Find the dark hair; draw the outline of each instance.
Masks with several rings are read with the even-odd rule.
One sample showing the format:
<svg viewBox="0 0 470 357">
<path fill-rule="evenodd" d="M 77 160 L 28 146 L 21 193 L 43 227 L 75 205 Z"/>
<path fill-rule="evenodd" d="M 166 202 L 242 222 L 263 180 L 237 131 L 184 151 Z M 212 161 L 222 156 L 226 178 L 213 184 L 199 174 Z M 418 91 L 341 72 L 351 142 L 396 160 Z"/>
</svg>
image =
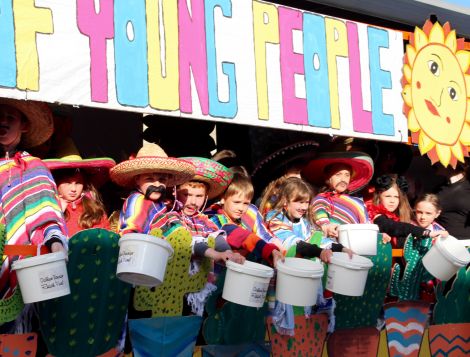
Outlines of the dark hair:
<svg viewBox="0 0 470 357">
<path fill-rule="evenodd" d="M 380 194 L 388 190 L 393 187 L 398 191 L 399 197 L 399 204 L 397 210 L 397 214 L 402 222 L 410 223 L 412 218 L 412 210 L 407 197 L 406 192 L 408 188 L 408 185 L 405 177 L 394 174 L 384 175 L 380 176 L 376 179 L 375 186 L 375 190 L 373 200 L 374 205 L 380 205 Z"/>
</svg>

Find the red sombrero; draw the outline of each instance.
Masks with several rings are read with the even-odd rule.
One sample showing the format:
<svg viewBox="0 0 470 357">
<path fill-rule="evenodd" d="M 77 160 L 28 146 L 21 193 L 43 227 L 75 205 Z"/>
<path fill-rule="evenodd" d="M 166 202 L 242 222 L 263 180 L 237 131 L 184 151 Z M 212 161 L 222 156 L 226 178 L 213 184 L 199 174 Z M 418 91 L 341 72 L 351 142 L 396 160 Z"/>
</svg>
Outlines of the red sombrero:
<svg viewBox="0 0 470 357">
<path fill-rule="evenodd" d="M 199 157 L 184 157 L 181 159 L 191 162 L 195 166 L 196 170 L 195 176 L 191 179 L 194 180 L 204 182 L 209 186 L 207 195 L 210 200 L 217 197 L 223 193 L 230 183 L 233 177 L 232 171 L 218 162 L 210 159 Z"/>
<path fill-rule="evenodd" d="M 99 187 L 109 179 L 109 170 L 116 165 L 114 160 L 108 157 L 83 159 L 78 153 L 78 151 L 72 141 L 65 141 L 64 150 L 60 158 L 45 159 L 43 161 L 49 169 L 54 175 L 54 171 L 60 170 L 71 169 L 83 170 L 88 174 L 87 177 L 92 182 L 95 187 Z"/>
<path fill-rule="evenodd" d="M 352 174 L 350 183 L 348 187 L 349 191 L 354 192 L 359 190 L 365 186 L 372 178 L 374 171 L 373 161 L 369 155 L 361 152 L 345 151 L 347 152 L 330 152 L 321 154 L 316 158 L 310 161 L 303 170 L 302 174 L 305 179 L 310 182 L 320 186 L 325 183 L 325 168 L 330 165 L 335 164 L 344 164 L 350 166 L 352 170 Z"/>
</svg>

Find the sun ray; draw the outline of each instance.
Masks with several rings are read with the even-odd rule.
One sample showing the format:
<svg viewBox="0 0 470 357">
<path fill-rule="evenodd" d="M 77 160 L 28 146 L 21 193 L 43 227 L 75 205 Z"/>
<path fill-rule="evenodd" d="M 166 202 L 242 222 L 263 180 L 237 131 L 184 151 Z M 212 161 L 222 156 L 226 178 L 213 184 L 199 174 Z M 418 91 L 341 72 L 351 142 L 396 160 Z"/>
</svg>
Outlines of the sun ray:
<svg viewBox="0 0 470 357">
<path fill-rule="evenodd" d="M 414 37 L 415 47 L 417 52 L 423 47 L 429 43 L 427 35 L 419 28 L 417 27 L 415 28 Z"/>
<path fill-rule="evenodd" d="M 453 154 L 458 161 L 464 162 L 464 156 L 463 154 L 461 145 L 459 141 L 455 144 L 455 145 L 451 147 L 452 154 Z"/>
<path fill-rule="evenodd" d="M 406 52 L 409 65 L 409 66 L 413 66 L 413 64 L 415 60 L 416 56 L 416 52 L 415 48 L 411 45 L 408 44 L 406 47 Z"/>
<path fill-rule="evenodd" d="M 408 127 L 411 132 L 416 132 L 420 130 L 420 126 L 418 122 L 415 114 L 414 109 L 411 109 L 408 116 Z"/>
<path fill-rule="evenodd" d="M 465 73 L 469 67 L 470 65 L 470 52 L 468 51 L 459 51 L 456 53 L 456 57 L 458 61 L 463 73 Z"/>
<path fill-rule="evenodd" d="M 420 131 L 419 136 L 419 148 L 422 155 L 426 153 L 436 146 L 435 142 L 430 139 L 423 131 Z"/>
<path fill-rule="evenodd" d="M 429 39 L 429 43 L 435 43 L 444 44 L 444 32 L 439 22 L 436 22 L 433 26 L 430 33 Z"/>
<path fill-rule="evenodd" d="M 439 158 L 439 160 L 444 167 L 447 167 L 449 164 L 451 157 L 451 150 L 449 146 L 440 145 L 436 145 L 436 151 Z"/>
<path fill-rule="evenodd" d="M 407 63 L 403 68 L 403 73 L 408 83 L 411 83 L 411 72 L 412 72 L 411 68 Z"/>
<path fill-rule="evenodd" d="M 411 87 L 408 83 L 407 85 L 405 85 L 402 91 L 402 96 L 404 100 L 406 105 L 411 108 L 412 108 L 412 100 L 411 91 Z"/>
<path fill-rule="evenodd" d="M 452 30 L 448 35 L 445 40 L 445 45 L 454 53 L 456 53 L 457 49 L 457 43 L 456 34 L 455 30 Z"/>
</svg>

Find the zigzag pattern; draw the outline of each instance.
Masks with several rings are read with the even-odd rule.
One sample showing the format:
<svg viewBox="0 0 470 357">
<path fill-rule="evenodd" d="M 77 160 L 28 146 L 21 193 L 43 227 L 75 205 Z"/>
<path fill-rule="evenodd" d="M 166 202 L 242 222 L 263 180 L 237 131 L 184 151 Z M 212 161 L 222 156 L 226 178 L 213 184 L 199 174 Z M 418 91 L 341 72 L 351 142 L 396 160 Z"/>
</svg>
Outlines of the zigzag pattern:
<svg viewBox="0 0 470 357">
<path fill-rule="evenodd" d="M 466 339 L 463 337 L 459 335 L 457 335 L 451 339 L 449 340 L 445 335 L 441 334 L 437 334 L 435 337 L 430 340 L 430 343 L 432 343 L 439 338 L 441 338 L 443 339 L 449 344 L 453 343 L 455 340 L 460 339 L 465 344 L 470 342 L 470 337 L 466 338 Z"/>
<path fill-rule="evenodd" d="M 459 346 L 454 346 L 454 347 L 447 351 L 441 350 L 443 349 L 439 349 L 431 356 L 434 357 L 442 356 L 445 357 L 451 357 L 453 356 L 452 353 L 456 352 L 455 357 L 457 357 L 470 354 L 470 349 L 465 350 L 463 349 Z"/>
</svg>

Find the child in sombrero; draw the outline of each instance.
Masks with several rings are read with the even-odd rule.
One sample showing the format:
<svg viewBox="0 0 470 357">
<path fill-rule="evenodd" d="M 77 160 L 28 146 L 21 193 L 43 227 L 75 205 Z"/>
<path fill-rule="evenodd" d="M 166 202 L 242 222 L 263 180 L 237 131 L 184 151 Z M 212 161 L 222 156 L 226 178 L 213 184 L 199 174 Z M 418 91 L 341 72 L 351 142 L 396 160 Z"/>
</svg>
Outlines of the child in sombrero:
<svg viewBox="0 0 470 357">
<path fill-rule="evenodd" d="M 179 185 L 189 180 L 194 176 L 195 168 L 191 163 L 181 159 L 168 157 L 161 147 L 155 144 L 145 144 L 139 151 L 136 157 L 120 163 L 110 170 L 110 177 L 115 183 L 132 191 L 124 203 L 119 222 L 119 233 L 123 235 L 129 233 L 139 233 L 148 234 L 155 228 L 159 218 L 167 212 L 167 208 L 164 199 L 166 188 Z"/>
<path fill-rule="evenodd" d="M 68 231 L 70 237 L 82 230 L 92 228 L 100 228 L 109 229 L 110 225 L 108 220 L 103 202 L 97 189 L 109 179 L 109 171 L 115 164 L 114 160 L 110 158 L 102 158 L 82 159 L 72 142 L 68 141 L 60 158 L 44 160 L 45 164 L 51 171 L 58 188 L 59 198 L 66 222 Z"/>
<path fill-rule="evenodd" d="M 204 257 L 209 258 L 215 261 L 223 262 L 230 260 L 241 264 L 246 259 L 238 253 L 233 252 L 226 240 L 226 232 L 220 229 L 202 212 L 208 200 L 218 197 L 227 187 L 233 176 L 232 172 L 220 163 L 209 159 L 196 157 L 186 157 L 185 160 L 190 162 L 196 167 L 196 174 L 191 180 L 178 186 L 176 198 L 178 202 L 175 209 L 159 219 L 156 226 L 161 226 L 165 234 L 169 234 L 174 230 L 182 226 L 190 232 L 193 239 L 192 243 L 193 257 L 190 273 L 195 273 L 199 271 L 200 259 Z M 209 277 L 205 287 L 200 291 L 186 294 L 186 300 L 193 314 L 202 315 L 207 298 L 217 287 L 212 283 L 213 279 Z M 214 248 L 209 247 L 207 239 L 212 236 L 216 239 Z"/>
<path fill-rule="evenodd" d="M 65 251 L 67 246 L 67 237 L 65 224 L 59 204 L 56 186 L 48 169 L 41 160 L 30 155 L 23 150 L 42 144 L 50 137 L 53 131 L 52 115 L 46 104 L 35 102 L 0 98 L 0 224 L 5 225 L 6 235 L 6 240 L 2 258 L 2 265 L 0 273 L 0 333 L 9 333 L 15 330 L 14 320 L 21 311 L 22 305 L 16 283 L 16 275 L 10 271 L 10 263 L 19 258 L 30 255 L 36 255 L 38 246 L 45 246 L 40 252 L 51 252 Z"/>
<path fill-rule="evenodd" d="M 221 230 L 202 212 L 208 200 L 218 197 L 226 188 L 232 179 L 233 175 L 229 169 L 217 162 L 209 159 L 196 157 L 187 157 L 183 159 L 195 165 L 196 173 L 192 179 L 178 186 L 177 191 L 177 198 L 179 205 L 176 209 L 168 213 L 157 222 L 156 227 L 160 226 L 164 227 L 166 234 L 182 225 L 189 230 L 193 237 L 193 252 L 196 257 L 207 257 L 217 261 L 233 260 L 241 263 L 245 260 L 239 253 L 233 253 L 225 238 L 226 238 L 225 232 Z M 207 237 L 212 234 L 215 238 L 215 249 L 209 248 L 207 241 Z"/>
</svg>

